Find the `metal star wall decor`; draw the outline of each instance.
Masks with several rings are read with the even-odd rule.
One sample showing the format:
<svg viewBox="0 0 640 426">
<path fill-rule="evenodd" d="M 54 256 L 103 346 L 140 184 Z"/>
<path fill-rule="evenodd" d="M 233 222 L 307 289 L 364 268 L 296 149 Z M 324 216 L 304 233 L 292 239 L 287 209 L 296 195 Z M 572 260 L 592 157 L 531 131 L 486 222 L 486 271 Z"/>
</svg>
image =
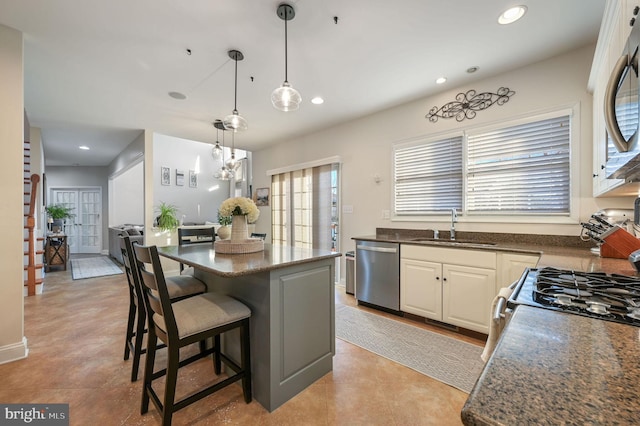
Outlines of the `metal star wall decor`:
<svg viewBox="0 0 640 426">
<path fill-rule="evenodd" d="M 439 108 L 435 105 L 425 117 L 434 123 L 438 121 L 438 118 L 455 118 L 459 123 L 465 119 L 472 119 L 476 116 L 476 112 L 484 110 L 495 104 L 502 105 L 509 101 L 509 98 L 516 92 L 502 86 L 496 93 L 489 92 L 485 92 L 477 94 L 475 90 L 470 90 L 465 93 L 459 93 L 456 97 L 456 101 L 449 102 Z"/>
</svg>

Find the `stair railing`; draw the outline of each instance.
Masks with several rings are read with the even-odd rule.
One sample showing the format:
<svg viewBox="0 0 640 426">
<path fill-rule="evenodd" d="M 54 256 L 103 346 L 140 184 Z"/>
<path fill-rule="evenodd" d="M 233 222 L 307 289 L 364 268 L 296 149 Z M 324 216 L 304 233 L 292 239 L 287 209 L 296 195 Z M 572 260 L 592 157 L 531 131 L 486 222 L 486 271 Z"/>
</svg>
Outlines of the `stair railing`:
<svg viewBox="0 0 640 426">
<path fill-rule="evenodd" d="M 32 296 L 36 294 L 36 271 L 35 254 L 36 250 L 35 245 L 35 237 L 34 233 L 35 225 L 35 207 L 38 182 L 41 180 L 38 174 L 33 174 L 30 176 L 31 186 L 29 208 L 29 212 L 27 216 L 26 226 L 28 230 L 28 254 L 27 277 L 27 284 L 28 296 Z"/>
</svg>

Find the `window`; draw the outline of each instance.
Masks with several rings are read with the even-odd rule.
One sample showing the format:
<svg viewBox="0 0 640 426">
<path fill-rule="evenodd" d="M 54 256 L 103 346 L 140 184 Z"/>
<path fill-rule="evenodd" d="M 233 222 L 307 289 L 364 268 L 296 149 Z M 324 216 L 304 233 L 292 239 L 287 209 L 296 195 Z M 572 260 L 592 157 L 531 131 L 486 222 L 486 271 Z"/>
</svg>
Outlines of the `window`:
<svg viewBox="0 0 640 426">
<path fill-rule="evenodd" d="M 337 195 L 338 163 L 294 170 L 272 175 L 272 240 L 274 244 L 296 247 L 336 250 L 338 225 L 337 220 Z"/>
<path fill-rule="evenodd" d="M 398 145 L 394 147 L 394 180 L 395 188 L 394 207 L 396 216 L 414 216 L 443 213 L 454 207 L 471 215 L 529 215 L 554 214 L 570 216 L 570 163 L 571 115 L 564 111 L 532 118 L 524 122 L 487 129 L 471 129 L 458 136 Z"/>
</svg>

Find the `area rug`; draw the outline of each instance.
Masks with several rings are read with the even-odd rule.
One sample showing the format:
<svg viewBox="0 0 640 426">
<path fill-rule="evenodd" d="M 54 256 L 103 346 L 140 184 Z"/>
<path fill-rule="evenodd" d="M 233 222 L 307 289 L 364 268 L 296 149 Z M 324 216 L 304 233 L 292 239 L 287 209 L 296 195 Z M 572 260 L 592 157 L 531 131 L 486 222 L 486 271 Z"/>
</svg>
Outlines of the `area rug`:
<svg viewBox="0 0 640 426">
<path fill-rule="evenodd" d="M 115 264 L 111 259 L 105 256 L 98 256 L 94 257 L 71 259 L 71 267 L 73 280 L 83 279 L 104 276 L 119 274 L 123 273 L 122 269 Z"/>
<path fill-rule="evenodd" d="M 338 305 L 336 309 L 336 337 L 363 348 L 468 393 L 471 391 L 484 366 L 480 356 L 484 348 L 449 337 L 428 331 L 423 329 L 344 305 Z"/>
</svg>

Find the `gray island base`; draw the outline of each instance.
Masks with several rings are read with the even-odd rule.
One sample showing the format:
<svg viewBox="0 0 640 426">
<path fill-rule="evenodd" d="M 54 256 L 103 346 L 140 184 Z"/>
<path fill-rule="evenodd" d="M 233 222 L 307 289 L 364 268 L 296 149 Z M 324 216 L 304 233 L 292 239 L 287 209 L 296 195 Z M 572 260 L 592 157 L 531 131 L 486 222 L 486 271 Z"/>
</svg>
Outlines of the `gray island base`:
<svg viewBox="0 0 640 426">
<path fill-rule="evenodd" d="M 193 267 L 195 276 L 203 280 L 211 291 L 229 295 L 245 303 L 251 310 L 251 358 L 254 398 L 264 407 L 271 412 L 332 370 L 332 362 L 335 351 L 335 301 L 334 297 L 335 258 L 341 254 L 323 250 L 303 249 L 265 244 L 265 251 L 246 254 L 220 254 L 215 252 L 211 243 L 193 245 L 162 247 L 158 249 L 161 255 Z M 237 335 L 227 333 L 223 342 L 233 353 L 238 341 Z"/>
</svg>

